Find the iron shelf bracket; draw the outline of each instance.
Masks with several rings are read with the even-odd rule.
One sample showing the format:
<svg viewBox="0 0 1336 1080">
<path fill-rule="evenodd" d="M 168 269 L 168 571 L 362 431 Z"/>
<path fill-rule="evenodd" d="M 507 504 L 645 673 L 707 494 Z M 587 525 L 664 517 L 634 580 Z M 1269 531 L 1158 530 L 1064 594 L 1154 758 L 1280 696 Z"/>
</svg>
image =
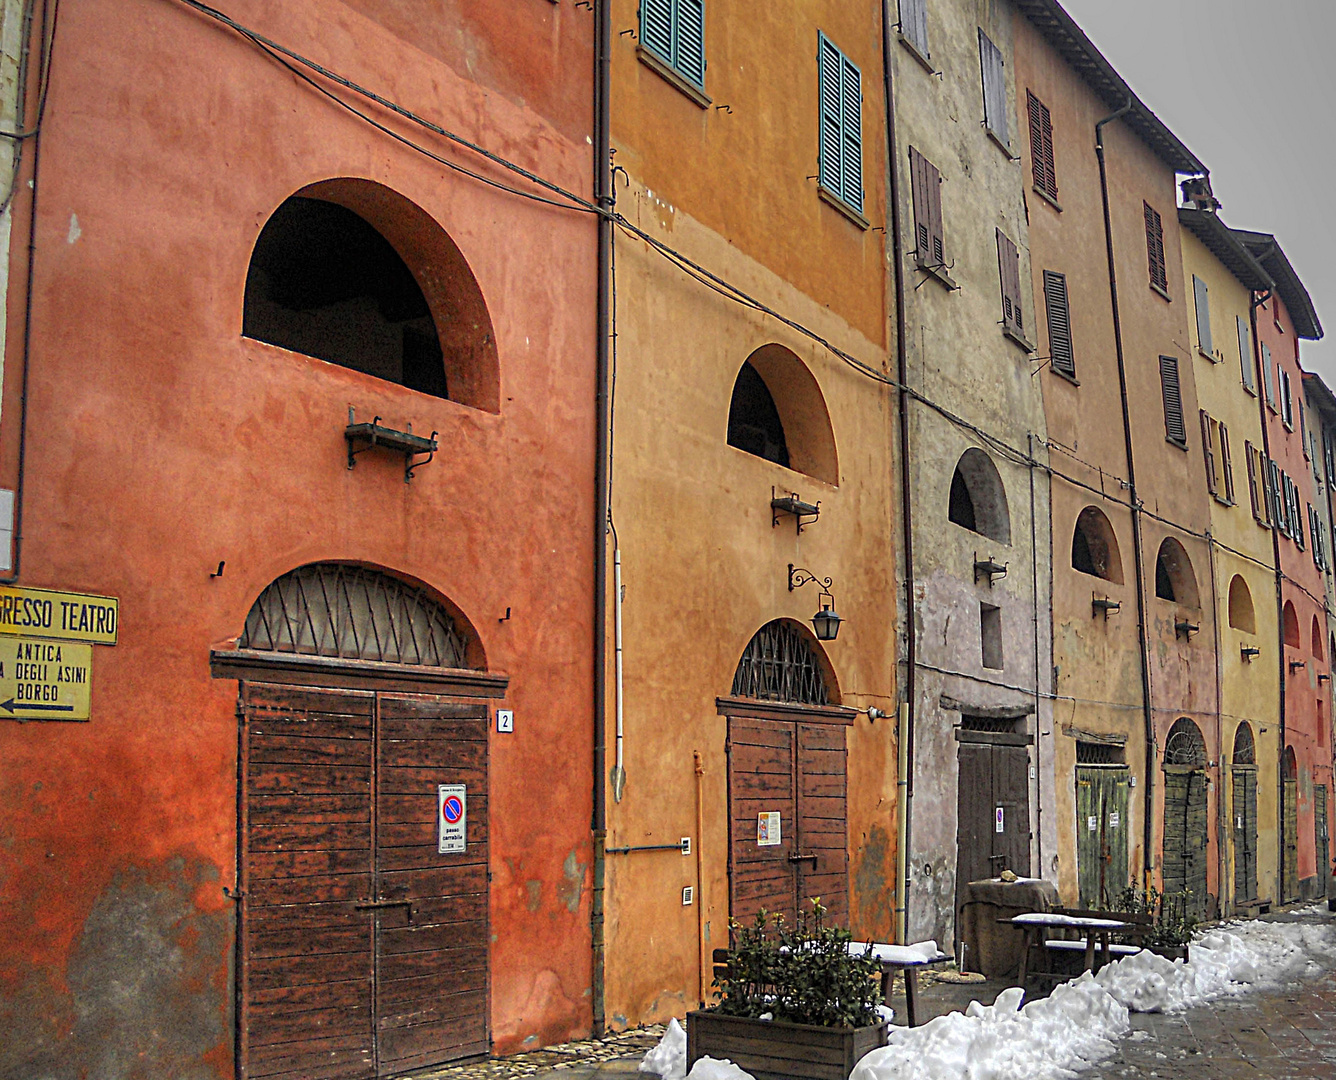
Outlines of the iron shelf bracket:
<svg viewBox="0 0 1336 1080">
<path fill-rule="evenodd" d="M 981 560 L 975 552 L 974 559 L 974 581 L 976 585 L 981 575 L 986 577 L 991 590 L 995 578 L 1008 576 L 1008 564 L 1001 564 L 994 562 L 990 556 Z"/>
<path fill-rule="evenodd" d="M 1120 611 L 1121 607 L 1121 602 L 1102 597 L 1095 596 L 1092 600 L 1092 615 L 1103 614 L 1106 622 L 1110 613 L 1116 613 Z"/>
<path fill-rule="evenodd" d="M 772 486 L 772 499 L 770 503 L 772 511 L 772 528 L 778 525 L 779 514 L 788 514 L 795 517 L 798 535 L 802 532 L 805 526 L 818 520 L 820 513 L 820 502 L 810 503 L 803 501 L 796 492 L 781 494 Z M 804 518 L 811 519 L 804 522 Z"/>
<path fill-rule="evenodd" d="M 1175 630 L 1176 636 L 1182 636 L 1187 639 L 1191 640 L 1192 635 L 1200 631 L 1200 624 L 1194 624 L 1184 619 L 1175 622 Z"/>
<path fill-rule="evenodd" d="M 356 422 L 354 408 L 349 407 L 349 421 L 344 433 L 348 446 L 348 469 L 354 469 L 357 455 L 379 446 L 393 452 L 403 454 L 405 459 L 405 483 L 410 482 L 418 468 L 430 463 L 439 447 L 434 430 L 429 438 L 412 434 L 411 423 L 406 431 L 400 431 L 379 425 L 379 415 L 370 424 Z M 423 454 L 427 455 L 424 460 L 416 460 Z"/>
</svg>

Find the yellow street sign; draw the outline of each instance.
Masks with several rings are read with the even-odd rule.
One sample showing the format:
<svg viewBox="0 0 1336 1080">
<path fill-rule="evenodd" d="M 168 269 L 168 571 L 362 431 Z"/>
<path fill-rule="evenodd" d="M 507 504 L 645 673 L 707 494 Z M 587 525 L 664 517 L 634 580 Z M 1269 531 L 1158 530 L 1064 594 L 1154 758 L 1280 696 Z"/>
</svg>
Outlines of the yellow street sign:
<svg viewBox="0 0 1336 1080">
<path fill-rule="evenodd" d="M 0 719 L 87 720 L 90 715 L 90 698 L 92 647 L 87 644 L 15 638 L 0 638 Z"/>
<path fill-rule="evenodd" d="M 107 645 L 116 645 L 119 623 L 117 598 L 14 586 L 0 587 L 0 634 L 12 634 Z"/>
</svg>

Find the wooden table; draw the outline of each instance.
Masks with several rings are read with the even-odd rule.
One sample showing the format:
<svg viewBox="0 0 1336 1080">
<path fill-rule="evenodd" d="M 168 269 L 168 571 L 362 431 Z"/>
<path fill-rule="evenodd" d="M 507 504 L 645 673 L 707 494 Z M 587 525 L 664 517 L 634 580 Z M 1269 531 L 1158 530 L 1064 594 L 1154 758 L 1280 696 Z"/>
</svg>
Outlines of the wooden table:
<svg viewBox="0 0 1336 1080">
<path fill-rule="evenodd" d="M 1022 950 L 1019 974 L 1019 986 L 1025 987 L 1030 948 L 1044 945 L 1044 931 L 1052 929 L 1081 930 L 1085 936 L 1084 970 L 1090 971 L 1097 970 L 1095 963 L 1095 945 L 1097 937 L 1101 947 L 1101 964 L 1110 956 L 1110 938 L 1113 933 L 1126 932 L 1135 928 L 1134 924 L 1117 920 L 1079 917 L 1055 913 L 1034 912 L 1018 915 L 1006 921 L 1021 929 L 1025 935 L 1025 943 Z"/>
<path fill-rule="evenodd" d="M 856 955 L 863 955 L 869 948 L 881 966 L 883 1000 L 889 1004 L 892 981 L 896 971 L 903 972 L 906 994 L 906 1019 L 909 1027 L 917 1026 L 918 998 L 917 974 L 921 968 L 948 962 L 954 959 L 952 955 L 940 952 L 933 956 L 929 957 L 909 946 L 899 946 L 873 942 L 850 942 L 848 946 L 850 952 Z"/>
</svg>

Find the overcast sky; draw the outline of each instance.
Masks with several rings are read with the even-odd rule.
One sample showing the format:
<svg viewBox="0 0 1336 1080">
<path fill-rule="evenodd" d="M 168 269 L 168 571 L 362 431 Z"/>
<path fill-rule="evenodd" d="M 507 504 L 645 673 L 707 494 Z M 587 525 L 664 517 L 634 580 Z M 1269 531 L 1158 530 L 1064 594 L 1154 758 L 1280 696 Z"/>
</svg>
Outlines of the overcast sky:
<svg viewBox="0 0 1336 1080">
<path fill-rule="evenodd" d="M 1142 99 L 1209 168 L 1223 218 L 1230 226 L 1274 233 L 1311 294 L 1328 337 L 1301 345 L 1302 363 L 1336 388 L 1336 143 L 1336 0 L 1072 0 L 1061 2 Z"/>
</svg>

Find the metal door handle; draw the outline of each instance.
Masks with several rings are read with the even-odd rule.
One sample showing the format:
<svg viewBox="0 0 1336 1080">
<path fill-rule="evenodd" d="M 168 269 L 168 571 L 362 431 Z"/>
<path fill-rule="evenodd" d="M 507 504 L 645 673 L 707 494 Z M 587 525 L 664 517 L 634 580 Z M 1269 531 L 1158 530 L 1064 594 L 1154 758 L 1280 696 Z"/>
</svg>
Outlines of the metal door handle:
<svg viewBox="0 0 1336 1080">
<path fill-rule="evenodd" d="M 407 908 L 407 921 L 411 922 L 412 912 L 412 900 L 382 900 L 376 901 L 368 900 L 354 903 L 355 910 L 361 911 L 370 910 L 379 910 L 400 907 Z"/>
<path fill-rule="evenodd" d="M 789 862 L 796 863 L 805 860 L 811 860 L 815 866 L 818 859 L 818 855 L 814 853 L 803 853 L 791 852 L 787 857 Z"/>
</svg>

